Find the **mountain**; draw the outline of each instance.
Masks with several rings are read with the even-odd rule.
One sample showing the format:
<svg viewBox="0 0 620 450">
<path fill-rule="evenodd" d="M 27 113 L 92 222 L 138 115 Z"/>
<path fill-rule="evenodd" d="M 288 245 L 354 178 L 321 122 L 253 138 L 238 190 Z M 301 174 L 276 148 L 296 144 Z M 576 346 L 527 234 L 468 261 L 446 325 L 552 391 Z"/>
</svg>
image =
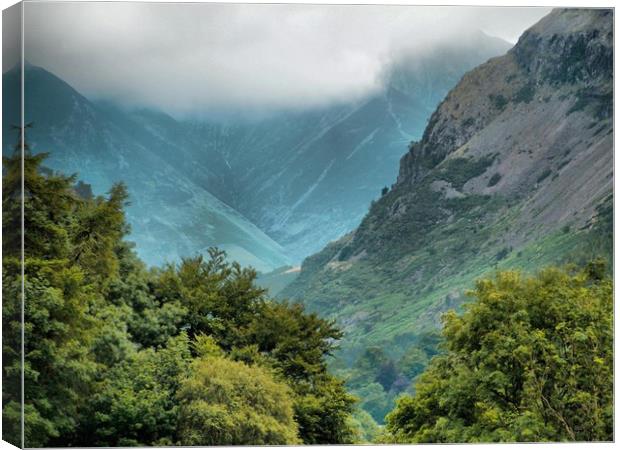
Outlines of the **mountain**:
<svg viewBox="0 0 620 450">
<path fill-rule="evenodd" d="M 420 137 L 431 113 L 442 98 L 468 69 L 507 50 L 510 44 L 477 31 L 466 35 L 458 42 L 445 44 L 429 55 L 400 56 L 386 66 L 380 91 L 357 101 L 308 110 L 277 112 L 263 118 L 215 120 L 173 118 L 162 112 L 142 109 L 126 110 L 112 103 L 88 100 L 63 81 L 41 68 L 29 65 L 26 69 L 27 120 L 36 122 L 28 134 L 34 151 L 52 150 L 50 164 L 54 169 L 78 173 L 101 194 L 113 181 L 122 179 L 129 184 L 132 201 L 128 214 L 140 257 L 152 265 L 204 250 L 209 245 L 217 244 L 243 263 L 252 265 L 264 272 L 293 263 L 299 264 L 303 258 L 355 228 L 366 213 L 368 205 L 396 177 L 403 146 Z M 18 82 L 17 73 L 10 72 L 3 77 L 5 87 Z M 18 118 L 5 117 L 5 123 L 19 123 Z M 15 142 L 15 136 L 5 135 L 5 143 Z M 6 101 L 17 100 L 9 95 Z"/>
<path fill-rule="evenodd" d="M 403 147 L 413 140 L 419 139 L 431 113 L 450 88 L 454 86 L 466 71 L 510 48 L 505 41 L 477 32 L 464 35 L 461 41 L 443 45 L 426 55 L 401 55 L 385 67 L 382 90 L 352 104 L 342 104 L 306 111 L 280 113 L 254 123 L 226 125 L 200 122 L 193 125 L 197 141 L 204 142 L 207 155 L 217 155 L 227 161 L 235 175 L 235 197 L 230 203 L 283 246 L 294 261 L 299 262 L 331 241 L 354 229 L 366 213 L 370 201 L 379 197 L 382 188 L 392 182 L 396 176 Z"/>
<path fill-rule="evenodd" d="M 597 253 L 611 255 L 613 180 L 613 13 L 609 10 L 555 10 L 523 34 L 514 48 L 468 72 L 435 109 L 421 139 L 411 145 L 401 160 L 397 180 L 383 197 L 373 203 L 358 228 L 304 261 L 297 279 L 280 294 L 303 302 L 309 309 L 335 319 L 346 332 L 339 358 L 352 367 L 368 348 L 378 347 L 396 361 L 438 329 L 441 313 L 463 303 L 465 290 L 472 288 L 476 279 L 496 269 L 519 268 L 532 271 L 547 264 L 586 259 Z M 395 376 L 384 387 L 386 392 L 398 389 L 392 381 L 408 386 Z"/>
<path fill-rule="evenodd" d="M 212 160 L 212 170 L 191 174 L 192 144 L 183 138 L 183 132 L 173 136 L 161 135 L 147 126 L 141 126 L 132 116 L 93 104 L 63 81 L 41 68 L 29 65 L 25 69 L 25 100 L 26 122 L 34 121 L 34 127 L 28 129 L 27 139 L 33 152 L 49 152 L 50 156 L 46 163 L 51 169 L 67 173 L 77 173 L 81 179 L 88 180 L 96 194 L 104 194 L 117 180 L 127 183 L 131 203 L 127 212 L 132 231 L 131 239 L 136 242 L 138 254 L 149 264 L 157 265 L 201 252 L 214 245 L 226 250 L 233 259 L 262 271 L 269 271 L 287 264 L 289 260 L 281 247 L 241 214 L 210 193 L 206 188 L 219 172 L 216 167 L 218 160 Z M 16 69 L 3 75 L 4 102 L 8 105 L 18 102 L 20 75 Z M 11 152 L 16 136 L 10 134 L 10 124 L 18 124 L 21 118 L 5 115 L 3 127 L 5 131 L 3 153 Z M 11 110 L 3 105 L 5 111 Z"/>
</svg>

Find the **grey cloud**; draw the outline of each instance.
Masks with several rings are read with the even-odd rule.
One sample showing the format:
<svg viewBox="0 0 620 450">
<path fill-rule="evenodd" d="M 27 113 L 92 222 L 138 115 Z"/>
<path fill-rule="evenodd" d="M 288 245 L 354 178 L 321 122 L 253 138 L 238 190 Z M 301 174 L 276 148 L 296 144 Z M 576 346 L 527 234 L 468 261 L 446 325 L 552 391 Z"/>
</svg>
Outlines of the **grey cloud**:
<svg viewBox="0 0 620 450">
<path fill-rule="evenodd" d="M 28 60 L 55 73 L 89 97 L 113 99 L 126 105 L 159 108 L 174 115 L 197 114 L 225 110 L 252 110 L 311 107 L 333 102 L 352 100 L 381 88 L 381 72 L 386 63 L 404 52 L 422 54 L 443 43 L 458 40 L 463 33 L 478 30 L 515 42 L 521 32 L 550 11 L 543 8 L 502 8 L 387 6 L 272 5 L 129 3 L 45 3 L 26 3 L 25 10 L 25 53 Z"/>
<path fill-rule="evenodd" d="M 12 68 L 18 62 L 21 57 L 21 38 L 22 4 L 17 4 L 2 10 L 2 67 L 4 72 Z"/>
</svg>

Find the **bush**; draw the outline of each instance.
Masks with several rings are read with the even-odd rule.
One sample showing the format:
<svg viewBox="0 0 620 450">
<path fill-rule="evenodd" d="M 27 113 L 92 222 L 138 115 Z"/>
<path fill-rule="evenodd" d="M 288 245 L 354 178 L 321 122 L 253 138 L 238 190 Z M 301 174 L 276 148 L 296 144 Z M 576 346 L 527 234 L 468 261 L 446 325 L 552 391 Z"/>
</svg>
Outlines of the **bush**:
<svg viewBox="0 0 620 450">
<path fill-rule="evenodd" d="M 293 413 L 292 391 L 283 383 L 277 381 L 269 371 L 257 366 L 252 366 L 218 357 L 209 357 L 196 360 L 190 377 L 182 383 L 178 396 L 180 402 L 179 425 L 180 444 L 185 446 L 196 445 L 204 446 L 223 445 L 293 445 L 301 443 Z"/>
</svg>

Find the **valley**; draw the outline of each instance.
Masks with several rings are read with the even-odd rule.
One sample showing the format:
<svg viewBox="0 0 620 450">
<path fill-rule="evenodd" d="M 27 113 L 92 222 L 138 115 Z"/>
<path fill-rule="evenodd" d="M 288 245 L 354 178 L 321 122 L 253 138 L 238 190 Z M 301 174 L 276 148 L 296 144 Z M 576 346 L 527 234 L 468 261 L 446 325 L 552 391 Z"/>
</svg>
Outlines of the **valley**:
<svg viewBox="0 0 620 450">
<path fill-rule="evenodd" d="M 271 112 L 259 117 L 176 117 L 149 109 L 128 109 L 109 101 L 87 98 L 52 73 L 31 64 L 25 68 L 26 121 L 34 123 L 27 136 L 32 154 L 50 151 L 45 170 L 77 175 L 95 195 L 103 195 L 116 182 L 125 182 L 130 200 L 125 212 L 136 254 L 148 267 L 162 268 L 221 248 L 230 260 L 258 271 L 257 285 L 267 288 L 266 297 L 303 304 L 308 312 L 330 321 L 344 333 L 336 349 L 326 358 L 331 374 L 343 379 L 348 390 L 359 400 L 356 419 L 373 440 L 398 397 L 414 392 L 414 382 L 440 350 L 442 317 L 450 309 L 462 313 L 477 280 L 503 270 L 521 270 L 532 275 L 547 265 L 573 264 L 581 267 L 600 255 L 612 261 L 613 205 L 613 22 L 606 10 L 555 10 L 521 35 L 515 46 L 477 31 L 429 54 L 392 60 L 383 73 L 382 89 L 363 98 L 310 109 Z M 16 101 L 20 74 L 15 69 L 3 75 L 6 105 Z M 4 156 L 10 155 L 16 138 L 10 127 L 20 119 L 7 113 L 3 124 Z"/>
</svg>

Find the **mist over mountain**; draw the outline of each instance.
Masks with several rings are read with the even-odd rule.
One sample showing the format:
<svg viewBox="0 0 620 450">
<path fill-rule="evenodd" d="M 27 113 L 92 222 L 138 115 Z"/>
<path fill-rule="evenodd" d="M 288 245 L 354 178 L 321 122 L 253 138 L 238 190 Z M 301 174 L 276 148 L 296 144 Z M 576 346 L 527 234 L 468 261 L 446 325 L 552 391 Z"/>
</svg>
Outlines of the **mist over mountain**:
<svg viewBox="0 0 620 450">
<path fill-rule="evenodd" d="M 228 161 L 233 170 L 237 188 L 236 197 L 227 200 L 285 247 L 289 255 L 297 261 L 354 228 L 365 213 L 370 202 L 380 196 L 380 190 L 394 180 L 402 149 L 412 140 L 419 138 L 430 113 L 439 101 L 467 70 L 492 56 L 503 53 L 510 46 L 503 41 L 477 33 L 465 45 L 458 43 L 444 48 L 438 54 L 415 60 L 407 59 L 396 62 L 386 70 L 385 85 L 381 92 L 356 103 L 300 113 L 281 114 L 250 125 L 224 126 L 194 122 L 194 130 L 208 147 L 207 154 L 217 154 Z"/>
<path fill-rule="evenodd" d="M 25 69 L 25 107 L 28 121 L 35 125 L 28 130 L 27 140 L 33 153 L 49 152 L 48 168 L 66 173 L 77 173 L 80 180 L 87 180 L 95 194 L 102 195 L 115 182 L 121 181 L 127 184 L 131 203 L 127 211 L 132 229 L 132 239 L 137 245 L 138 252 L 149 264 L 158 265 L 207 251 L 207 247 L 217 245 L 228 251 L 231 258 L 265 272 L 289 263 L 283 249 L 241 214 L 212 195 L 204 186 L 195 182 L 201 180 L 183 173 L 183 164 L 171 165 L 170 159 L 180 160 L 190 158 L 191 142 L 180 139 L 175 142 L 167 141 L 165 137 L 137 123 L 129 116 L 119 116 L 96 106 L 60 79 L 39 67 L 28 65 Z M 15 112 L 7 106 L 17 102 L 20 94 L 20 71 L 14 70 L 3 75 L 4 111 Z M 17 139 L 10 125 L 20 123 L 20 118 L 5 114 L 3 118 L 3 154 L 10 154 Z"/>
<path fill-rule="evenodd" d="M 109 100 L 129 108 L 138 107 L 166 112 L 178 119 L 197 117 L 210 120 L 224 116 L 257 116 L 285 111 L 303 112 L 361 100 L 380 91 L 385 67 L 409 54 L 422 58 L 433 54 L 438 47 L 465 41 L 473 31 L 479 30 L 513 43 L 524 29 L 548 12 L 548 8 L 523 8 L 449 7 L 382 5 L 241 4 L 193 3 L 68 3 L 51 5 L 39 2 L 26 5 L 24 17 L 30 31 L 25 46 L 25 58 L 54 73 L 90 99 Z"/>
<path fill-rule="evenodd" d="M 412 56 L 395 61 L 385 68 L 381 91 L 358 101 L 321 108 L 272 114 L 262 119 L 229 119 L 224 122 L 176 119 L 162 112 L 145 109 L 128 109 L 110 102 L 92 102 L 43 68 L 28 65 L 26 81 L 27 120 L 35 123 L 28 136 L 34 151 L 51 151 L 50 166 L 56 170 L 79 173 L 99 194 L 113 180 L 126 180 L 133 203 L 128 212 L 139 254 L 151 265 L 177 259 L 193 249 L 217 245 L 229 251 L 230 255 L 265 272 L 286 264 L 299 264 L 302 259 L 353 229 L 366 213 L 369 203 L 380 196 L 381 190 L 395 179 L 403 149 L 411 141 L 419 138 L 430 114 L 440 100 L 468 69 L 510 48 L 508 43 L 477 31 L 464 41 L 440 47 L 436 53 L 417 59 Z M 211 208 L 234 213 L 244 225 L 232 226 Z M 259 228 L 260 249 L 248 241 L 245 234 Z M 245 226 L 243 245 L 231 236 L 231 229 Z M 17 83 L 17 74 L 8 72 L 4 83 Z M 5 136 L 5 143 L 12 143 L 15 137 Z M 7 117 L 5 121 L 18 123 L 18 119 Z"/>
</svg>

